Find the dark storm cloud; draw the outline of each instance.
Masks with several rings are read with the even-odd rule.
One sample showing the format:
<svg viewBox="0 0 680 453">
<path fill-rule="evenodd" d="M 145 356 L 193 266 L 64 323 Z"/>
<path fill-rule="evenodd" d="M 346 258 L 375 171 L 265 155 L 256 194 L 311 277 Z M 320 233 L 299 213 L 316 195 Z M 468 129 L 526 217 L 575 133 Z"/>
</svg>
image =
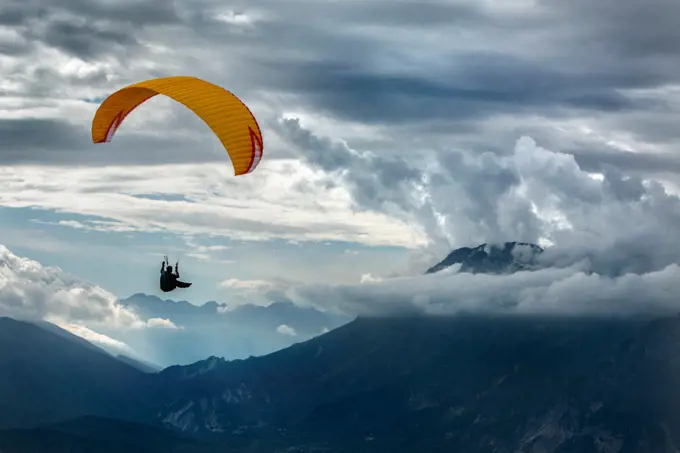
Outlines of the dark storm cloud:
<svg viewBox="0 0 680 453">
<path fill-rule="evenodd" d="M 458 24 L 471 24 L 488 22 L 489 18 L 478 8 L 472 5 L 433 2 L 427 5 L 417 2 L 368 2 L 363 6 L 360 14 L 354 13 L 348 8 L 338 8 L 338 15 L 354 23 L 363 24 L 379 24 L 383 26 L 415 26 L 419 27 L 425 24 L 432 26 Z"/>
<path fill-rule="evenodd" d="M 488 152 L 475 157 L 456 151 L 426 156 L 421 160 L 396 157 L 387 158 L 370 154 L 361 154 L 342 143 L 336 143 L 312 133 L 301 126 L 298 120 L 282 120 L 280 127 L 281 135 L 298 148 L 306 162 L 331 173 L 337 173 L 349 187 L 357 208 L 382 211 L 419 223 L 442 250 L 450 247 L 445 229 L 438 222 L 437 213 L 443 213 L 451 217 L 451 225 L 455 225 L 456 238 L 480 242 L 509 238 L 533 242 L 537 241 L 541 232 L 541 223 L 531 209 L 530 202 L 514 197 L 514 191 L 521 182 L 519 171 Z M 417 187 L 423 187 L 427 193 L 427 201 L 420 198 Z M 422 164 L 434 166 L 435 170 L 425 168 Z"/>
<path fill-rule="evenodd" d="M 3 8 L 0 12 L 0 25 L 7 26 L 15 26 L 26 25 L 31 19 L 35 20 L 44 18 L 47 12 L 46 9 L 30 2 L 12 1 L 11 0 L 3 5 Z"/>
<path fill-rule="evenodd" d="M 179 18 L 171 0 L 152 1 L 146 0 L 123 0 L 115 2 L 106 0 L 55 0 L 48 3 L 34 0 L 24 0 L 16 1 L 8 0 L 0 13 L 0 24 L 13 27 L 29 42 L 57 48 L 69 54 L 85 60 L 90 60 L 116 50 L 112 46 L 133 47 L 139 44 L 135 36 L 140 27 L 178 22 Z M 27 53 L 32 50 L 31 45 L 21 48 Z"/>
<path fill-rule="evenodd" d="M 630 96 L 628 90 L 652 88 L 679 80 L 678 60 L 669 57 L 680 47 L 677 28 L 670 17 L 677 17 L 677 2 L 654 0 L 650 3 L 631 0 L 598 2 L 543 0 L 533 8 L 457 2 L 325 2 L 223 2 L 117 1 L 56 0 L 48 3 L 31 0 L 15 0 L 0 12 L 0 22 L 19 27 L 32 39 L 95 62 L 102 54 L 118 55 L 122 65 L 117 77 L 135 60 L 134 50 L 142 42 L 153 42 L 149 34 L 142 39 L 140 33 L 155 25 L 173 25 L 172 30 L 157 29 L 153 36 L 157 43 L 177 45 L 177 53 L 155 61 L 149 76 L 163 75 L 167 63 L 220 83 L 224 75 L 236 93 L 267 89 L 266 105 L 277 110 L 278 94 L 291 95 L 291 110 L 304 106 L 311 112 L 381 126 L 384 135 L 396 138 L 380 150 L 393 155 L 405 153 L 415 143 L 410 136 L 419 135 L 418 147 L 471 149 L 507 153 L 507 143 L 528 132 L 542 140 L 556 134 L 532 123 L 531 116 L 563 121 L 579 117 L 593 118 L 612 131 L 629 130 L 641 141 L 669 144 L 680 139 L 671 119 L 675 112 L 664 97 Z M 633 166 L 631 155 L 623 155 L 603 142 L 573 144 L 555 139 L 553 149 L 573 152 L 584 167 L 599 168 L 601 162 Z M 43 96 L 56 91 L 61 83 L 99 88 L 110 85 L 111 69 L 102 69 L 83 80 L 52 80 L 46 68 L 39 69 L 40 83 L 27 82 L 23 95 Z M 220 14 L 246 15 L 254 21 L 245 25 L 221 20 Z M 494 119 L 498 115 L 512 115 L 521 125 L 505 126 Z M 663 161 L 641 157 L 641 168 L 657 168 Z M 7 47 L 6 53 L 18 54 L 25 47 Z M 194 57 L 192 49 L 200 49 L 201 57 Z M 82 98 L 100 95 L 89 93 Z M 181 40 L 164 39 L 181 36 Z"/>
<path fill-rule="evenodd" d="M 282 120 L 279 128 L 282 136 L 298 147 L 307 162 L 330 173 L 342 172 L 344 181 L 348 183 L 358 207 L 362 209 L 389 210 L 389 203 L 405 209 L 412 203 L 412 187 L 421 181 L 424 173 L 400 158 L 385 158 L 373 155 L 361 155 L 341 143 L 334 143 L 328 139 L 319 137 L 302 127 L 297 119 Z"/>
<path fill-rule="evenodd" d="M 680 173 L 680 156 L 672 154 L 663 154 L 639 153 L 620 151 L 615 151 L 600 146 L 599 148 L 592 148 L 573 150 L 565 149 L 564 151 L 574 155 L 575 159 L 584 170 L 596 172 L 600 172 L 608 165 L 613 165 L 619 169 L 627 172 L 638 173 Z"/>
<path fill-rule="evenodd" d="M 67 122 L 51 119 L 0 119 L 0 165 L 25 164 L 60 165 L 86 164 L 93 165 L 153 165 L 190 162 L 195 163 L 218 162 L 230 165 L 223 152 L 186 152 L 197 147 L 196 141 L 189 138 L 159 135 L 151 136 L 147 134 L 130 132 L 115 138 L 116 144 L 93 144 L 91 140 L 89 124 L 78 127 Z"/>
<path fill-rule="evenodd" d="M 126 46 L 133 46 L 137 44 L 137 40 L 125 31 L 118 31 L 114 28 L 107 30 L 95 27 L 89 24 L 75 24 L 63 21 L 55 21 L 49 25 L 42 38 L 46 42 L 84 60 L 88 60 L 111 50 L 111 45 Z"/>
<path fill-rule="evenodd" d="M 376 124 L 392 124 L 402 129 L 415 122 L 449 121 L 454 132 L 459 122 L 474 131 L 477 123 L 499 114 L 538 115 L 557 120 L 600 115 L 613 130 L 630 128 L 639 139 L 665 143 L 678 138 L 678 131 L 667 118 L 674 111 L 663 97 L 630 96 L 629 90 L 640 90 L 680 82 L 679 62 L 671 55 L 680 48 L 680 33 L 672 18 L 679 17 L 677 2 L 655 0 L 651 3 L 629 0 L 619 3 L 562 2 L 546 0 L 535 7 L 502 12 L 480 6 L 450 5 L 437 2 L 314 3 L 294 2 L 284 8 L 268 4 L 269 18 L 235 41 L 259 49 L 250 57 L 259 68 L 252 79 L 263 86 L 298 94 L 298 100 L 314 111 L 345 119 Z M 420 39 L 417 28 L 425 32 L 435 28 L 442 37 L 438 60 L 417 57 L 432 50 L 433 42 Z M 497 147 L 494 137 L 485 136 L 483 132 L 465 144 Z M 394 64 L 387 68 L 384 61 L 404 59 L 403 69 Z M 452 45 L 465 36 L 467 45 Z"/>
<path fill-rule="evenodd" d="M 211 16 L 210 11 L 219 10 L 230 10 L 237 14 L 247 13 L 256 10 L 269 12 L 267 23 L 277 22 L 290 25 L 292 29 L 298 25 L 312 27 L 318 24 L 322 30 L 329 24 L 337 25 L 329 32 L 339 33 L 343 27 L 337 27 L 342 23 L 349 25 L 365 25 L 385 27 L 402 26 L 414 26 L 420 28 L 425 24 L 429 26 L 460 24 L 470 26 L 492 24 L 494 19 L 477 5 L 460 3 L 433 1 L 422 2 L 410 1 L 375 0 L 370 2 L 349 0 L 342 2 L 334 1 L 294 0 L 283 3 L 271 2 L 254 3 L 246 0 L 236 0 L 227 5 L 219 1 L 201 1 L 200 6 L 193 13 L 193 17 L 208 20 Z"/>
<path fill-rule="evenodd" d="M 140 25 L 147 25 L 171 23 L 176 23 L 179 19 L 174 2 L 169 0 L 53 0 L 46 2 L 39 0 L 4 0 L 3 9 L 0 13 L 0 24 L 7 25 L 27 25 L 39 20 L 49 19 L 65 13 L 71 14 L 76 18 L 82 18 L 90 20 L 105 20 Z"/>
<path fill-rule="evenodd" d="M 592 43 L 592 53 L 605 49 L 617 58 L 625 57 L 646 60 L 651 63 L 654 57 L 680 56 L 680 30 L 677 26 L 677 19 L 680 15 L 680 3 L 670 0 L 652 0 L 648 1 L 630 0 L 604 0 L 596 2 L 585 0 L 577 0 L 566 2 L 559 0 L 543 0 L 543 4 L 557 20 L 563 20 L 573 27 L 574 35 L 579 34 L 579 41 Z"/>
<path fill-rule="evenodd" d="M 26 54 L 31 51 L 32 47 L 31 43 L 26 41 L 20 42 L 12 41 L 10 42 L 0 42 L 0 55 L 15 56 L 21 56 Z"/>
<path fill-rule="evenodd" d="M 277 79 L 269 81 L 278 88 L 304 93 L 309 106 L 346 119 L 375 123 L 428 121 L 434 118 L 455 120 L 480 117 L 500 113 L 547 113 L 562 108 L 612 112 L 647 108 L 652 101 L 637 101 L 626 97 L 617 91 L 618 88 L 647 86 L 648 81 L 634 75 L 563 74 L 520 59 L 497 56 L 458 56 L 459 70 L 444 81 L 433 80 L 425 76 L 402 76 L 376 73 L 369 68 L 354 67 L 338 62 L 278 62 L 269 72 L 278 75 Z"/>
<path fill-rule="evenodd" d="M 37 107 L 37 102 L 46 107 L 56 107 L 55 99 L 71 98 L 68 92 L 89 90 L 108 85 L 107 78 L 109 74 L 105 68 L 98 68 L 93 71 L 82 73 L 60 74 L 55 69 L 48 66 L 39 65 L 31 68 L 21 67 L 21 73 L 7 74 L 7 78 L 19 79 L 23 82 L 19 88 L 7 89 L 0 89 L 0 96 L 13 97 L 22 97 L 26 107 Z"/>
<path fill-rule="evenodd" d="M 58 120 L 40 119 L 1 119 L 0 124 L 0 161 L 6 163 L 25 158 L 31 161 L 30 151 L 34 150 L 39 151 L 65 149 L 81 146 L 83 142 L 82 138 L 73 127 Z"/>
</svg>

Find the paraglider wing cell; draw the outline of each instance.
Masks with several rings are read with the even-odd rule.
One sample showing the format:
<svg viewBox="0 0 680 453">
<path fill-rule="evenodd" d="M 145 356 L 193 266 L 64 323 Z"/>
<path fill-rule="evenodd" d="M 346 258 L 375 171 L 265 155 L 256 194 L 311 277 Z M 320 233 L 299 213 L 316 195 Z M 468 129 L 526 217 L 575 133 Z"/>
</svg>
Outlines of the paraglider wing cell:
<svg viewBox="0 0 680 453">
<path fill-rule="evenodd" d="M 110 142 L 125 118 L 137 107 L 155 95 L 162 94 L 184 105 L 191 110 L 205 122 L 219 139 L 229 155 L 236 175 L 251 173 L 261 161 L 264 149 L 262 134 L 257 121 L 248 108 L 242 101 L 226 89 L 194 77 L 178 76 L 153 79 L 127 86 L 115 92 L 103 101 L 95 115 L 92 125 L 92 139 L 94 143 Z"/>
</svg>

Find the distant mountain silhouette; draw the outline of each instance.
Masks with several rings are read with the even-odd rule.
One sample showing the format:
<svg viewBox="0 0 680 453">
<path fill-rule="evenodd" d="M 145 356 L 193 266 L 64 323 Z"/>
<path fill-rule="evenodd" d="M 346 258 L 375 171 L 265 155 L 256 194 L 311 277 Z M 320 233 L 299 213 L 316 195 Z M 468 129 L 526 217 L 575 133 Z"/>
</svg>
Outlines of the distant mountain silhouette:
<svg viewBox="0 0 680 453">
<path fill-rule="evenodd" d="M 230 361 L 214 357 L 186 366 L 172 366 L 156 374 L 142 374 L 130 367 L 118 369 L 118 380 L 127 381 L 123 389 L 138 401 L 137 412 L 112 414 L 116 399 L 123 399 L 120 387 L 111 385 L 111 371 L 127 365 L 109 363 L 110 356 L 96 355 L 108 372 L 92 372 L 93 351 L 83 347 L 67 356 L 53 334 L 47 343 L 30 340 L 41 347 L 9 367 L 0 360 L 0 393 L 6 388 L 7 374 L 27 383 L 24 388 L 50 395 L 65 387 L 63 381 L 44 378 L 47 369 L 54 376 L 58 362 L 83 389 L 99 388 L 98 398 L 85 406 L 80 395 L 73 393 L 62 400 L 52 400 L 51 407 L 75 403 L 69 411 L 75 418 L 94 413 L 163 426 L 234 452 L 315 451 L 344 452 L 411 451 L 481 453 L 672 452 L 680 442 L 680 394 L 676 390 L 680 367 L 680 318 L 642 319 L 597 319 L 459 316 L 359 319 L 323 335 L 266 356 Z M 19 406 L 25 414 L 41 418 L 39 396 L 25 390 L 12 408 L 2 407 L 2 417 Z M 109 434 L 103 421 L 96 429 L 81 420 L 73 420 L 69 432 L 102 439 L 119 429 L 114 422 Z M 6 334 L 8 320 L 0 324 L 0 357 L 7 347 L 18 350 L 26 330 Z M 15 447 L 27 447 L 31 436 L 19 439 L 15 431 L 0 434 L 0 449 L 5 435 L 12 437 Z M 138 451 L 144 451 L 147 434 L 139 427 Z M 183 452 L 200 451 L 205 445 L 183 445 Z M 78 441 L 61 438 L 62 445 Z M 129 390 L 139 385 L 144 391 Z M 42 336 L 29 330 L 29 336 Z"/>
<path fill-rule="evenodd" d="M 501 245 L 484 243 L 473 248 L 467 247 L 458 248 L 450 253 L 444 260 L 427 270 L 426 274 L 438 272 L 456 264 L 461 264 L 460 272 L 481 273 L 509 273 L 529 268 L 535 263 L 535 256 L 544 250 L 537 245 L 523 242 L 507 242 Z"/>
<path fill-rule="evenodd" d="M 275 302 L 268 306 L 242 305 L 222 312 L 226 305 L 210 302 L 200 306 L 184 301 L 163 300 L 155 296 L 143 294 L 135 294 L 129 298 L 121 300 L 122 304 L 133 309 L 144 319 L 156 317 L 168 319 L 177 325 L 185 327 L 182 331 L 162 329 L 147 330 L 143 336 L 130 334 L 124 338 L 125 342 L 142 356 L 152 358 L 154 362 L 165 366 L 175 363 L 189 364 L 211 355 L 223 356 L 229 359 L 235 359 L 267 354 L 318 335 L 348 322 L 353 318 L 323 312 L 310 308 L 301 308 L 289 302 Z M 294 330 L 294 335 L 283 335 L 277 330 L 283 324 Z"/>
<path fill-rule="evenodd" d="M 175 321 L 188 322 L 205 320 L 207 316 L 213 319 L 218 313 L 218 308 L 227 306 L 213 301 L 208 302 L 202 305 L 196 305 L 192 304 L 187 301 L 176 301 L 169 299 L 162 299 L 156 296 L 141 293 L 137 293 L 125 299 L 121 299 L 120 303 L 126 306 L 133 307 L 142 315 L 146 317 L 156 317 L 174 320 Z"/>
<path fill-rule="evenodd" d="M 261 306 L 249 304 L 237 306 L 232 309 L 227 309 L 228 305 L 210 301 L 202 305 L 194 305 L 186 301 L 164 300 L 152 295 L 138 293 L 120 301 L 123 305 L 135 308 L 136 311 L 146 317 L 160 317 L 184 324 L 201 323 L 210 323 L 246 325 L 250 328 L 259 328 L 273 331 L 282 324 L 286 324 L 301 334 L 308 335 L 315 335 L 321 332 L 324 328 L 331 329 L 350 321 L 352 318 L 322 312 L 313 308 L 301 308 L 290 302 L 275 302 L 267 306 Z"/>
</svg>

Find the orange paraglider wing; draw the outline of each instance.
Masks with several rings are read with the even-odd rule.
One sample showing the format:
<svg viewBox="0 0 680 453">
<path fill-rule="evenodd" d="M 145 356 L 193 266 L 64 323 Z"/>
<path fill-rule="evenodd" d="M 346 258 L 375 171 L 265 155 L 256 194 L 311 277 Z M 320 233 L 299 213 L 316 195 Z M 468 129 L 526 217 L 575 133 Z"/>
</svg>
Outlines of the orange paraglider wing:
<svg viewBox="0 0 680 453">
<path fill-rule="evenodd" d="M 136 108 L 147 100 L 160 93 L 184 105 L 191 110 L 205 122 L 219 139 L 229 155 L 233 165 L 236 176 L 252 172 L 258 166 L 263 154 L 263 137 L 257 121 L 246 105 L 232 93 L 221 87 L 197 78 L 185 76 L 175 76 L 148 80 L 127 86 L 115 92 L 103 101 L 96 113 L 92 125 L 92 139 L 94 143 L 110 142 L 117 130 L 128 115 Z"/>
</svg>

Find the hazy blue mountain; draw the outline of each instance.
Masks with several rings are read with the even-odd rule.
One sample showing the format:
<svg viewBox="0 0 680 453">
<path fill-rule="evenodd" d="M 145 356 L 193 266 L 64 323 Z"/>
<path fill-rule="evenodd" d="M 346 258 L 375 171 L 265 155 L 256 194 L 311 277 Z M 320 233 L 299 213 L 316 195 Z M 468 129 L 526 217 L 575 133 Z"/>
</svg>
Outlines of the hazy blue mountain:
<svg viewBox="0 0 680 453">
<path fill-rule="evenodd" d="M 155 317 L 168 319 L 184 329 L 180 330 L 152 329 L 141 332 L 128 332 L 123 339 L 139 355 L 163 366 L 175 363 L 191 363 L 211 355 L 235 359 L 267 354 L 313 337 L 325 331 L 349 322 L 351 318 L 324 313 L 310 308 L 301 308 L 289 302 L 278 302 L 265 307 L 252 305 L 239 306 L 223 313 L 217 310 L 221 305 L 213 301 L 199 306 L 185 301 L 176 302 L 144 294 L 136 294 L 120 302 L 133 309 L 145 319 Z M 296 335 L 285 335 L 277 331 L 282 324 L 294 329 Z"/>
<path fill-rule="evenodd" d="M 224 310 L 228 305 L 210 301 L 202 305 L 194 305 L 186 301 L 163 300 L 155 296 L 138 293 L 120 301 L 123 305 L 132 307 L 143 316 L 165 318 L 181 324 L 205 323 L 214 324 L 245 324 L 250 328 L 274 330 L 282 324 L 287 325 L 303 335 L 315 335 L 326 329 L 332 329 L 352 320 L 353 318 L 322 312 L 313 308 L 301 308 L 290 302 L 275 302 L 267 306 L 259 306 L 250 304 L 237 306 L 229 310 Z"/>
<path fill-rule="evenodd" d="M 167 331 L 159 330 L 128 334 L 124 339 L 138 354 L 164 366 L 176 363 L 188 364 L 210 355 L 220 356 L 229 359 L 240 359 L 252 356 L 261 356 L 312 338 L 327 330 L 331 330 L 350 322 L 352 318 L 324 312 L 311 308 L 301 308 L 290 302 L 275 302 L 267 306 L 243 305 L 227 310 L 227 305 L 212 301 L 197 306 L 185 301 L 164 300 L 155 296 L 139 293 L 120 301 L 146 318 L 156 317 L 168 319 L 185 329 L 178 331 Z M 437 272 L 459 263 L 461 272 L 507 273 L 530 268 L 535 264 L 535 257 L 543 251 L 538 245 L 520 242 L 508 242 L 504 244 L 482 244 L 473 248 L 465 247 L 454 250 L 441 262 L 429 269 L 427 273 Z M 296 335 L 285 335 L 276 330 L 283 325 L 292 328 Z"/>
<path fill-rule="evenodd" d="M 158 317 L 186 323 L 195 322 L 200 322 L 203 320 L 214 320 L 216 315 L 218 315 L 218 308 L 225 305 L 212 301 L 208 302 L 202 305 L 196 305 L 192 304 L 187 301 L 176 301 L 169 299 L 162 299 L 156 296 L 138 293 L 124 299 L 119 300 L 121 304 L 135 308 L 138 313 L 147 317 Z"/>
</svg>

